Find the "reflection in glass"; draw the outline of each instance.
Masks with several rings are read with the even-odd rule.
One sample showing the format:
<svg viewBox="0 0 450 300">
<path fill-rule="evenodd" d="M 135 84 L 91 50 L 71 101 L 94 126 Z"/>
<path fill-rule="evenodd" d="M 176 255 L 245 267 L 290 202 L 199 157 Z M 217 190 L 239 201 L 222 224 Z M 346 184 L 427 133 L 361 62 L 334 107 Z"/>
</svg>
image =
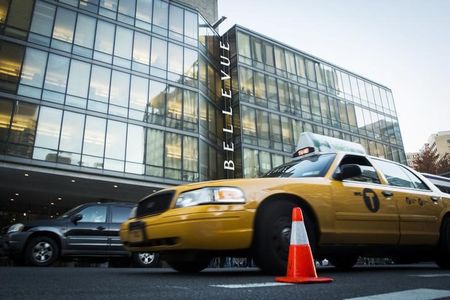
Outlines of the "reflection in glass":
<svg viewBox="0 0 450 300">
<path fill-rule="evenodd" d="M 173 133 L 166 132 L 165 155 L 165 167 L 170 168 L 177 169 L 181 169 L 182 163 L 181 158 L 182 142 L 181 135 L 180 135 Z"/>
<path fill-rule="evenodd" d="M 36 137 L 35 146 L 40 147 L 54 149 L 58 149 L 59 136 L 60 132 L 62 114 L 61 110 L 45 107 L 41 107 L 39 115 Z"/>
<path fill-rule="evenodd" d="M 144 78 L 136 76 L 132 76 L 131 82 L 130 101 L 130 108 L 142 111 L 145 111 L 148 100 L 148 80 Z"/>
<path fill-rule="evenodd" d="M 104 119 L 90 116 L 86 116 L 86 124 L 84 136 L 83 150 L 83 154 L 98 156 L 102 157 L 104 152 L 105 135 L 106 125 L 106 120 Z"/>
<path fill-rule="evenodd" d="M 3 41 L 0 41 L 0 89 L 5 90 L 11 91 L 15 92 L 17 88 L 17 84 L 19 80 L 20 69 L 22 65 L 23 55 L 25 48 L 24 46 L 19 46 L 19 45 Z"/>
<path fill-rule="evenodd" d="M 116 121 L 108 120 L 107 129 L 106 143 L 105 152 L 105 157 L 120 160 L 124 160 L 125 156 L 125 149 L 126 133 L 127 129 L 126 123 L 118 122 Z"/>
<path fill-rule="evenodd" d="M 114 55 L 117 56 L 121 57 L 128 60 L 131 60 L 131 53 L 132 49 L 131 49 L 133 41 L 133 32 L 120 26 L 117 26 L 116 29 L 115 44 Z M 122 0 L 121 3 L 123 2 Z"/>
<path fill-rule="evenodd" d="M 67 80 L 69 65 L 69 59 L 58 55 L 50 54 L 49 56 L 48 63 L 45 80 L 44 88 L 62 93 L 64 93 L 66 89 Z"/>
<path fill-rule="evenodd" d="M 13 119 L 11 125 L 9 137 L 9 143 L 7 153 L 8 154 L 26 157 L 30 158 L 35 138 L 35 133 L 37 118 L 37 114 L 38 110 L 36 105 L 27 103 L 20 102 L 16 102 Z"/>
<path fill-rule="evenodd" d="M 37 1 L 35 5 L 34 13 L 33 14 L 33 18 L 30 31 L 36 33 L 46 36 L 50 37 L 52 32 L 52 28 L 55 11 L 55 6 L 46 3 L 41 1 Z"/>
<path fill-rule="evenodd" d="M 149 65 L 150 57 L 150 36 L 148 35 L 137 32 L 135 32 L 134 40 L 133 59 L 134 61 L 147 65 Z"/>
<path fill-rule="evenodd" d="M 175 87 L 169 87 L 167 95 L 167 114 L 166 125 L 175 128 L 181 128 L 182 110 L 182 89 Z"/>
<path fill-rule="evenodd" d="M 108 54 L 112 54 L 113 48 L 115 26 L 112 24 L 99 20 L 97 26 L 97 31 L 95 41 L 95 50 L 103 52 Z"/>
<path fill-rule="evenodd" d="M 27 48 L 23 67 L 22 68 L 21 80 L 20 83 L 40 88 L 42 87 L 44 76 L 43 70 L 45 70 L 45 66 L 47 61 L 47 53 L 42 51 L 36 50 L 32 48 Z"/>
<path fill-rule="evenodd" d="M 151 23 L 152 11 L 152 0 L 137 0 L 136 9 L 136 18 L 145 22 L 150 23 Z"/>
<path fill-rule="evenodd" d="M 197 93 L 188 90 L 184 90 L 183 112 L 184 127 L 189 130 L 193 130 L 197 128 L 197 122 L 198 118 L 197 114 L 198 106 L 197 97 Z"/>
<path fill-rule="evenodd" d="M 169 43 L 168 62 L 168 71 L 171 72 L 178 74 L 183 74 L 183 47 L 177 45 L 172 43 Z"/>
<path fill-rule="evenodd" d="M 244 147 L 243 152 L 244 178 L 254 178 L 258 176 L 259 170 L 258 154 L 258 150 L 254 150 L 245 148 Z"/>
<path fill-rule="evenodd" d="M 111 87 L 110 98 L 110 103 L 113 104 L 125 107 L 129 106 L 128 105 L 129 87 L 130 75 L 125 73 L 113 70 L 112 75 Z"/>
<path fill-rule="evenodd" d="M 152 38 L 151 60 L 151 66 L 159 68 L 165 70 L 167 65 L 167 42 L 164 41 L 158 38 Z"/>
<path fill-rule="evenodd" d="M 101 67 L 93 64 L 91 74 L 89 92 L 89 98 L 95 100 L 103 102 L 108 102 L 110 82 L 111 70 L 107 68 Z"/>
<path fill-rule="evenodd" d="M 139 163 L 143 163 L 144 155 L 144 143 L 145 139 L 144 134 L 144 127 L 135 125 L 129 124 L 128 125 L 127 144 L 126 159 L 127 161 Z"/>
<path fill-rule="evenodd" d="M 250 40 L 248 35 L 241 32 L 237 32 L 237 38 L 238 50 L 238 54 L 243 56 L 246 57 L 251 58 L 250 44 Z"/>
<path fill-rule="evenodd" d="M 190 137 L 184 136 L 183 139 L 183 169 L 189 171 L 198 172 L 198 148 L 197 139 Z"/>
<path fill-rule="evenodd" d="M 56 15 L 54 28 L 53 33 L 53 38 L 67 42 L 72 44 L 75 22 L 76 13 L 62 8 L 58 8 Z"/>
<path fill-rule="evenodd" d="M 170 30 L 174 32 L 179 33 L 181 36 L 183 33 L 183 9 L 174 5 L 173 6 L 171 3 L 169 12 L 170 16 L 169 21 L 170 19 L 169 28 Z"/>
<path fill-rule="evenodd" d="M 60 144 L 59 149 L 62 151 L 72 152 L 77 153 L 81 153 L 81 148 L 82 144 L 85 115 L 81 114 L 65 111 L 63 121 L 61 133 Z"/>
<path fill-rule="evenodd" d="M 74 44 L 84 47 L 89 48 L 93 48 L 94 41 L 94 37 L 95 19 L 82 14 L 78 14 L 76 30 L 75 35 Z"/>
<path fill-rule="evenodd" d="M 256 125 L 255 121 L 256 121 L 255 113 L 255 109 L 247 107 L 248 106 L 241 106 L 242 122 L 242 131 L 244 135 L 256 136 Z"/>
<path fill-rule="evenodd" d="M 198 16 L 195 14 L 186 10 L 185 9 L 184 22 L 184 30 L 185 36 L 191 39 L 196 40 L 198 39 Z"/>
<path fill-rule="evenodd" d="M 69 77 L 67 93 L 73 95 L 80 97 L 85 98 L 87 97 L 88 87 L 89 82 L 90 64 L 86 63 L 76 60 L 72 60 L 71 63 Z"/>
<path fill-rule="evenodd" d="M 3 146 L 2 142 L 5 142 L 8 136 L 8 132 L 9 130 L 12 112 L 13 105 L 12 101 L 2 99 L 1 101 L 0 99 L 0 153 L 3 153 Z"/>
<path fill-rule="evenodd" d="M 195 51 L 188 48 L 184 48 L 184 75 L 191 78 L 196 79 L 198 78 L 198 53 Z"/>
<path fill-rule="evenodd" d="M 254 95 L 253 90 L 253 74 L 252 70 L 246 68 L 240 67 L 240 92 L 253 96 Z"/>
<path fill-rule="evenodd" d="M 148 122 L 158 124 L 164 124 L 164 120 L 163 116 L 165 115 L 166 93 L 166 84 L 151 80 L 150 79 L 149 93 L 148 114 L 149 114 L 148 118 Z"/>
<path fill-rule="evenodd" d="M 153 24 L 163 28 L 167 28 L 168 26 L 168 3 L 160 0 L 154 0 Z"/>
</svg>

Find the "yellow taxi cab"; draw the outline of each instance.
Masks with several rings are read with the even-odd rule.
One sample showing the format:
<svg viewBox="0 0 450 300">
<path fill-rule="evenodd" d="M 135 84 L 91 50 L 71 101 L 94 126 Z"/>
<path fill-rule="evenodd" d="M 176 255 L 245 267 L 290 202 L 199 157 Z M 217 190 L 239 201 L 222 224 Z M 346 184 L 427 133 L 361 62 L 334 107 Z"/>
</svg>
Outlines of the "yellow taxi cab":
<svg viewBox="0 0 450 300">
<path fill-rule="evenodd" d="M 361 145 L 337 139 L 310 133 L 302 133 L 293 160 L 270 171 L 263 178 L 218 180 L 178 186 L 160 191 L 141 200 L 133 216 L 121 225 L 120 236 L 127 249 L 132 252 L 159 251 L 169 265 L 180 272 L 198 272 L 207 267 L 211 258 L 215 256 L 238 256 L 253 257 L 257 265 L 265 272 L 273 274 L 284 274 L 286 269 L 291 228 L 291 212 L 294 207 L 302 207 L 310 244 L 316 259 L 326 258 L 338 268 L 349 269 L 355 264 L 359 256 L 392 257 L 394 261 L 409 262 L 435 260 L 441 268 L 450 268 L 450 195 L 442 192 L 425 177 L 411 169 L 398 163 L 367 155 Z"/>
</svg>

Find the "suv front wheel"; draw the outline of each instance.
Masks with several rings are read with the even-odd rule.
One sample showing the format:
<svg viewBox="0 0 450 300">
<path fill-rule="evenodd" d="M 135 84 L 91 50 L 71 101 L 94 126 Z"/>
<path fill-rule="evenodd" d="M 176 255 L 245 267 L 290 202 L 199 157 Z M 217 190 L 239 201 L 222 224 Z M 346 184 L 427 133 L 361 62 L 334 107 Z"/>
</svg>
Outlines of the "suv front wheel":
<svg viewBox="0 0 450 300">
<path fill-rule="evenodd" d="M 57 259 L 59 255 L 59 248 L 56 242 L 52 238 L 45 236 L 39 236 L 31 239 L 28 243 L 25 252 L 25 260 L 27 264 L 34 266 L 39 266 L 43 267 L 52 265 Z"/>
</svg>

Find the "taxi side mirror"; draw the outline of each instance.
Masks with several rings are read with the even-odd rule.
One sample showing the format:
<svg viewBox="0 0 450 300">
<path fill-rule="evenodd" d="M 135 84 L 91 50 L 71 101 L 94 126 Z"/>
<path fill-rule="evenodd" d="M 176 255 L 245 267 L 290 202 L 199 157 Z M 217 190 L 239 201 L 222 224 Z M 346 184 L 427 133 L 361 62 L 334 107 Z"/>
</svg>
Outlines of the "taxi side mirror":
<svg viewBox="0 0 450 300">
<path fill-rule="evenodd" d="M 360 176 L 362 173 L 362 171 L 359 165 L 355 164 L 347 164 L 340 166 L 340 171 L 334 174 L 336 175 L 332 176 L 337 180 L 341 181 L 350 178 Z"/>
</svg>

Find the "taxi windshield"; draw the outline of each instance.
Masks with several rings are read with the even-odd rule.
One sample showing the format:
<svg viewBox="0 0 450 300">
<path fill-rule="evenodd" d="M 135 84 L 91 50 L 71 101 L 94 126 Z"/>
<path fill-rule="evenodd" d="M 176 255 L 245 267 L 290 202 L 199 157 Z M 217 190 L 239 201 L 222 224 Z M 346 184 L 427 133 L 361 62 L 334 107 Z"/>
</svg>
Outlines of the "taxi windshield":
<svg viewBox="0 0 450 300">
<path fill-rule="evenodd" d="M 296 160 L 277 167 L 265 174 L 263 177 L 291 177 L 295 178 L 308 177 L 323 177 L 333 161 L 336 155 L 332 153 L 327 154 L 315 155 L 302 158 L 300 160 Z"/>
</svg>

